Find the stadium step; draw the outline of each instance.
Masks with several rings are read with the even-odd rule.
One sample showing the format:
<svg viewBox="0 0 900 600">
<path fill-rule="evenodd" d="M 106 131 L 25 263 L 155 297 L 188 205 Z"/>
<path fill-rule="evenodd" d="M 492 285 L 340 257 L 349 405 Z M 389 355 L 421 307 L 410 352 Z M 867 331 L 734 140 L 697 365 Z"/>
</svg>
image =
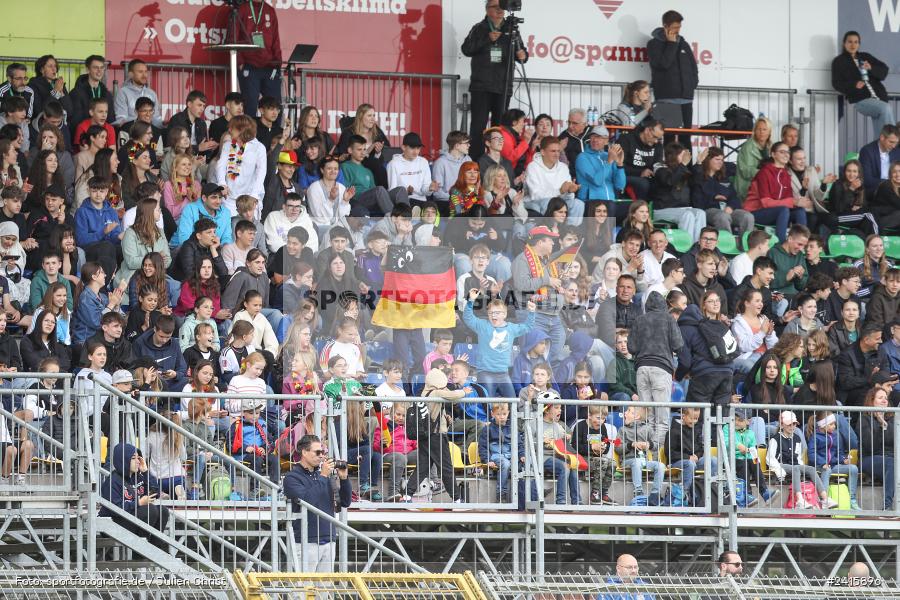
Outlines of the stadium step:
<svg viewBox="0 0 900 600">
<path fill-rule="evenodd" d="M 144 538 L 137 535 L 115 523 L 109 518 L 96 518 L 97 532 L 105 534 L 116 541 L 124 547 L 129 548 L 149 561 L 161 567 L 170 573 L 188 573 L 196 571 L 176 557 L 162 551 Z"/>
</svg>

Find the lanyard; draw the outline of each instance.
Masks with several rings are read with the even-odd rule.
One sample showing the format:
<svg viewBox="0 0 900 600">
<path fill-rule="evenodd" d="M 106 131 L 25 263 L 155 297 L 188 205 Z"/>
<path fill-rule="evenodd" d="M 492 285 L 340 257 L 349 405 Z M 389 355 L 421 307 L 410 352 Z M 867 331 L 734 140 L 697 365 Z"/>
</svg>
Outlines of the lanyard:
<svg viewBox="0 0 900 600">
<path fill-rule="evenodd" d="M 256 15 L 254 8 L 255 0 L 250 0 L 249 4 L 251 13 L 251 17 L 258 31 L 259 24 L 263 15 L 264 5 L 261 5 L 260 10 L 259 16 Z"/>
<path fill-rule="evenodd" d="M 101 98 L 102 94 L 101 85 L 99 82 L 96 88 L 91 88 L 91 94 L 93 98 L 97 99 Z"/>
</svg>

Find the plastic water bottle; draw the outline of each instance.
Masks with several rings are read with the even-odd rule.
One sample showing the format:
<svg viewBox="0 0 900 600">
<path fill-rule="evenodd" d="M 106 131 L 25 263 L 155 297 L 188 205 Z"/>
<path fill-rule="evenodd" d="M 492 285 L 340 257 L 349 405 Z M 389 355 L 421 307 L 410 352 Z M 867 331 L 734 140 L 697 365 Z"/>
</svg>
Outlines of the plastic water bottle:
<svg viewBox="0 0 900 600">
<path fill-rule="evenodd" d="M 862 81 L 867 83 L 869 80 L 869 74 L 868 70 L 863 65 L 864 61 L 861 59 L 857 59 L 858 63 L 858 67 Z"/>
<path fill-rule="evenodd" d="M 586 113 L 586 118 L 588 125 L 592 127 L 596 124 L 597 116 L 597 108 L 592 105 L 588 107 Z"/>
<path fill-rule="evenodd" d="M 647 462 L 645 454 L 643 450 L 639 450 L 637 456 L 640 467 L 642 469 L 646 468 Z"/>
</svg>

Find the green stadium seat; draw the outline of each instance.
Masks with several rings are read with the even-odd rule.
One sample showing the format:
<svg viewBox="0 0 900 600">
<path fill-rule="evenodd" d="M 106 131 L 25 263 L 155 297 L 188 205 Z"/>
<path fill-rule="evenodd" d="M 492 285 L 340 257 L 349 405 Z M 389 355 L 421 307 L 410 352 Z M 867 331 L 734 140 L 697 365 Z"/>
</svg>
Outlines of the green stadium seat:
<svg viewBox="0 0 900 600">
<path fill-rule="evenodd" d="M 884 244 L 886 257 L 896 260 L 900 260 L 900 236 L 884 236 L 882 237 Z"/>
<path fill-rule="evenodd" d="M 670 229 L 663 229 L 670 244 L 680 253 L 685 253 L 689 251 L 694 243 L 691 234 L 687 231 L 674 228 Z"/>
<path fill-rule="evenodd" d="M 853 235 L 840 234 L 828 236 L 828 250 L 830 253 L 830 257 L 844 257 L 854 259 L 858 259 L 863 257 L 865 250 L 865 243 L 860 237 Z"/>
<path fill-rule="evenodd" d="M 737 241 L 735 236 L 730 231 L 724 230 L 719 230 L 717 248 L 723 254 L 730 256 L 737 256 L 740 252 L 737 246 Z"/>
</svg>

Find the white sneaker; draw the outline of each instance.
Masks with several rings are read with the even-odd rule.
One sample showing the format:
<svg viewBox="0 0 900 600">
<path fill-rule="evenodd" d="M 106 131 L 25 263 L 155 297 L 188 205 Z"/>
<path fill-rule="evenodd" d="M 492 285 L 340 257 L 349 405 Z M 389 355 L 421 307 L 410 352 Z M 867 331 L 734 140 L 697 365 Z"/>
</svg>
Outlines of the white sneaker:
<svg viewBox="0 0 900 600">
<path fill-rule="evenodd" d="M 823 508 L 828 509 L 836 508 L 839 504 L 838 501 L 835 500 L 829 497 L 829 498 L 825 499 L 823 503 Z"/>
<path fill-rule="evenodd" d="M 10 477 L 6 476 L 0 476 L 0 485 L 6 485 L 10 483 Z"/>
<path fill-rule="evenodd" d="M 177 485 L 175 488 L 175 496 L 177 500 L 181 500 L 182 501 L 186 499 L 186 495 L 185 488 L 181 485 Z"/>
<path fill-rule="evenodd" d="M 15 484 L 19 485 L 23 485 L 26 484 L 27 480 L 27 476 L 24 474 L 17 474 L 15 477 Z"/>
<path fill-rule="evenodd" d="M 803 498 L 801 497 L 795 504 L 795 508 L 805 510 L 811 509 L 812 505 Z"/>
</svg>

